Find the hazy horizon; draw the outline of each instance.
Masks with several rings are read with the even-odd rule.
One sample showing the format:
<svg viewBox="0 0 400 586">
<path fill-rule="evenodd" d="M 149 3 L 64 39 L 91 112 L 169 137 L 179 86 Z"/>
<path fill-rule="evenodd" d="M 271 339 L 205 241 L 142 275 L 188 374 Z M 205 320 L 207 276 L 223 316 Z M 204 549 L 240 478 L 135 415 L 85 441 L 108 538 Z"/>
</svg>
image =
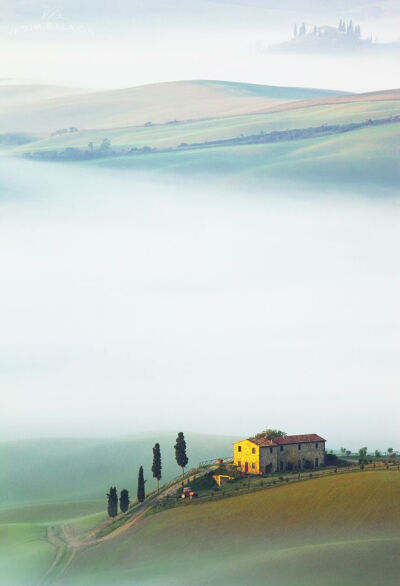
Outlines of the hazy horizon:
<svg viewBox="0 0 400 586">
<path fill-rule="evenodd" d="M 94 9 L 94 2 L 12 2 L 5 0 L 1 4 L 4 16 L 0 28 L 0 65 L 1 77 L 93 89 L 129 87 L 149 83 L 190 79 L 215 79 L 272 85 L 312 87 L 351 91 L 370 91 L 400 87 L 399 51 L 386 54 L 372 53 L 304 55 L 265 53 L 264 48 L 290 39 L 295 22 L 305 22 L 309 28 L 315 25 L 337 25 L 340 18 L 351 19 L 361 24 L 363 35 L 385 42 L 400 41 L 400 11 L 394 3 L 361 1 L 349 8 L 348 3 L 335 1 L 324 7 L 318 2 L 309 2 L 298 8 L 297 3 L 288 2 L 276 9 L 276 2 L 224 2 L 203 0 L 193 3 L 132 2 L 104 3 Z"/>
</svg>

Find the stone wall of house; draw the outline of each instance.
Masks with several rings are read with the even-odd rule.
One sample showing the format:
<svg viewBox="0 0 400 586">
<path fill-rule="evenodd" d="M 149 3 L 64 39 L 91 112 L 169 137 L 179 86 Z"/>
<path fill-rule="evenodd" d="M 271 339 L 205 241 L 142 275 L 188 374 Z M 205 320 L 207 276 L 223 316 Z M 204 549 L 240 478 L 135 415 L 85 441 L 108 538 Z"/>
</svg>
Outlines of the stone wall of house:
<svg viewBox="0 0 400 586">
<path fill-rule="evenodd" d="M 325 450 L 325 442 L 309 442 L 305 443 L 282 445 L 278 446 L 278 469 L 283 471 L 293 469 L 317 468 L 324 464 Z"/>
<path fill-rule="evenodd" d="M 310 469 L 317 468 L 324 464 L 325 454 L 325 442 L 303 442 L 299 444 L 286 444 L 274 446 L 259 446 L 246 439 L 235 443 L 234 446 L 234 464 L 241 472 L 251 474 L 265 474 L 282 471 L 301 469 Z"/>
<path fill-rule="evenodd" d="M 275 446 L 270 447 L 266 446 L 260 448 L 260 473 L 266 474 L 278 471 L 278 457 L 277 455 L 279 447 Z"/>
</svg>

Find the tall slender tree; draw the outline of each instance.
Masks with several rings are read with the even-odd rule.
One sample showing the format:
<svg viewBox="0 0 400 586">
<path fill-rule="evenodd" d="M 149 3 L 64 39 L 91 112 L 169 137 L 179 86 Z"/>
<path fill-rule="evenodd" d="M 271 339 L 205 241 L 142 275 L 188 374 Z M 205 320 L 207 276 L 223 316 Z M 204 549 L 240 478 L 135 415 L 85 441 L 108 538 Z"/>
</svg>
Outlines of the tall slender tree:
<svg viewBox="0 0 400 586">
<path fill-rule="evenodd" d="M 188 458 L 186 452 L 186 443 L 183 432 L 179 432 L 176 440 L 175 449 L 175 457 L 178 464 L 182 469 L 182 485 L 184 482 L 184 470 L 188 462 Z"/>
<path fill-rule="evenodd" d="M 143 471 L 143 467 L 141 465 L 139 469 L 138 480 L 137 499 L 141 504 L 145 499 L 145 483 Z"/>
<path fill-rule="evenodd" d="M 160 443 L 156 443 L 154 447 L 153 448 L 153 463 L 152 468 L 153 476 L 157 481 L 157 492 L 159 492 L 159 482 L 162 476 L 161 473 L 162 466 L 161 461 Z"/>
<path fill-rule="evenodd" d="M 347 27 L 347 34 L 350 36 L 352 36 L 354 32 L 353 22 L 354 21 L 350 20 Z"/>
<path fill-rule="evenodd" d="M 117 516 L 118 512 L 118 496 L 116 487 L 110 487 L 110 491 L 107 495 L 107 509 L 109 517 L 113 517 Z"/>
<path fill-rule="evenodd" d="M 129 498 L 129 493 L 127 489 L 122 489 L 124 490 L 121 490 L 119 502 L 120 502 L 120 509 L 122 513 L 124 513 L 128 511 L 130 501 Z"/>
</svg>

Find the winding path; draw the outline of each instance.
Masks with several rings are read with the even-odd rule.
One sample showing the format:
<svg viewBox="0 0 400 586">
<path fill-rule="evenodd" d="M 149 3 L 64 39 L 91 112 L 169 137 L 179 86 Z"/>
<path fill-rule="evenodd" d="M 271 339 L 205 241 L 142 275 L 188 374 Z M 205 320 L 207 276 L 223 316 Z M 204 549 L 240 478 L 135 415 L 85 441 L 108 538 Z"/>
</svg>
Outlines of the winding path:
<svg viewBox="0 0 400 586">
<path fill-rule="evenodd" d="M 169 483 L 160 489 L 159 493 L 155 492 L 151 493 L 143 503 L 134 505 L 130 514 L 107 521 L 96 527 L 92 531 L 86 535 L 80 536 L 76 536 L 69 532 L 67 526 L 63 525 L 57 527 L 53 526 L 48 527 L 47 534 L 48 542 L 54 546 L 56 550 L 55 557 L 51 565 L 37 586 L 46 586 L 55 585 L 69 566 L 79 551 L 95 545 L 101 542 L 110 540 L 127 531 L 141 519 L 149 509 L 151 509 L 158 501 L 175 492 L 181 487 L 182 477 L 180 476 Z M 205 475 L 216 467 L 216 463 L 204 468 L 189 471 L 185 476 L 185 481 L 191 482 L 194 476 L 198 477 Z M 122 523 L 113 530 L 106 532 L 114 523 L 122 519 Z"/>
</svg>

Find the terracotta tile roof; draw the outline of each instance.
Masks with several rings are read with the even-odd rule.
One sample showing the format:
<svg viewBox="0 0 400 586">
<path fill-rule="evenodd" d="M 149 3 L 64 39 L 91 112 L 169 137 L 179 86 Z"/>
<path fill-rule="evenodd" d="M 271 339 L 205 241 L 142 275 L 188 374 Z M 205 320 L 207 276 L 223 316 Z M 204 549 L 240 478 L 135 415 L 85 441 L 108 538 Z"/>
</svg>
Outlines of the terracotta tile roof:
<svg viewBox="0 0 400 586">
<path fill-rule="evenodd" d="M 271 440 L 264 436 L 264 437 L 257 438 L 253 437 L 252 438 L 248 438 L 248 442 L 249 441 L 261 447 L 268 446 L 275 446 L 276 444 Z"/>
<path fill-rule="evenodd" d="M 265 436 L 259 438 L 253 437 L 247 438 L 247 440 L 261 447 L 271 447 L 279 445 L 313 442 L 325 442 L 326 440 L 320 436 L 316 434 L 305 434 L 301 435 L 295 435 L 282 437 L 275 437 L 270 439 Z M 240 441 L 234 442 L 234 444 L 240 443 L 246 440 L 238 440 Z"/>
<path fill-rule="evenodd" d="M 327 440 L 316 434 L 304 434 L 302 435 L 296 435 L 281 437 L 276 437 L 272 439 L 275 444 L 282 445 L 298 443 L 317 442 L 323 442 Z"/>
</svg>

